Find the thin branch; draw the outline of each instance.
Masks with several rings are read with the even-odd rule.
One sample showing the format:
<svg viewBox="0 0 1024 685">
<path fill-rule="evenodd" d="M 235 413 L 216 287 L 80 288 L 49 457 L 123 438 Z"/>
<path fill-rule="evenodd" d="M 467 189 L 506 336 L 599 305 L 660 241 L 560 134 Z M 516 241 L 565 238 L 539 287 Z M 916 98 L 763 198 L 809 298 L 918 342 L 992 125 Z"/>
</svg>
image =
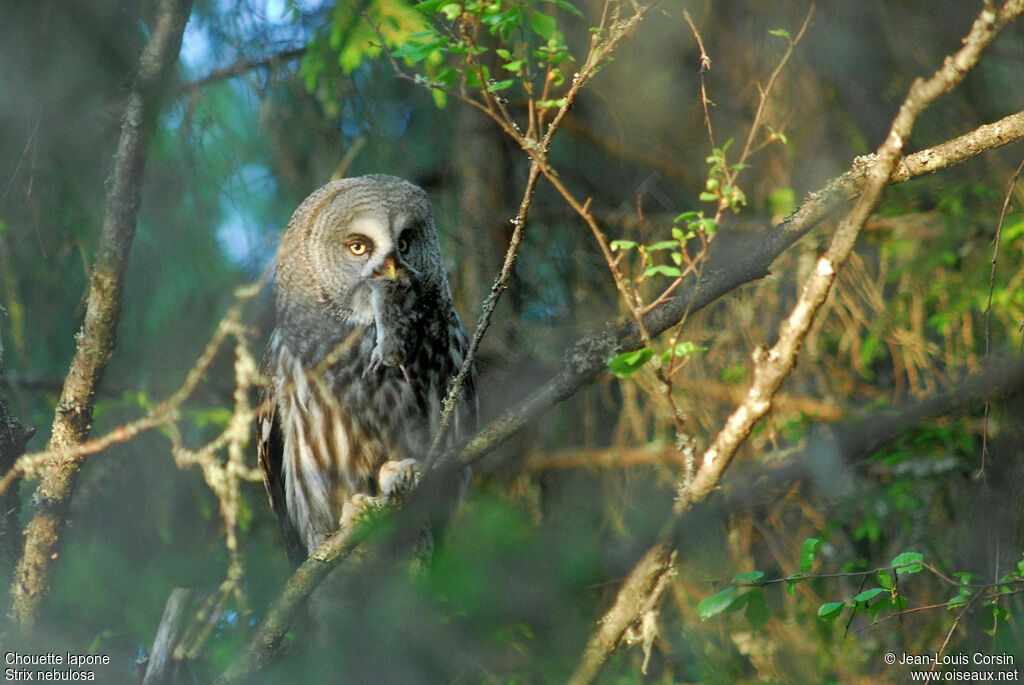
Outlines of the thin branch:
<svg viewBox="0 0 1024 685">
<path fill-rule="evenodd" d="M 125 269 L 136 226 L 148 139 L 151 135 L 164 85 L 177 59 L 184 28 L 191 10 L 192 0 L 165 0 L 160 4 L 150 38 L 141 55 L 138 69 L 129 95 L 107 191 L 105 215 L 98 242 L 96 263 L 91 279 L 84 323 L 77 337 L 77 349 L 57 407 L 52 429 L 50 449 L 60 450 L 82 443 L 90 431 L 96 391 L 114 346 L 115 327 L 120 314 Z M 78 458 L 64 458 L 50 463 L 34 497 L 40 506 L 26 529 L 25 545 L 11 590 L 14 599 L 11 614 L 23 629 L 31 630 L 42 602 L 46 598 L 51 561 L 57 557 L 57 547 L 66 522 L 67 504 L 81 463 Z"/>
<path fill-rule="evenodd" d="M 223 343 L 237 329 L 244 304 L 259 292 L 261 284 L 238 290 L 239 301 L 234 304 L 220 322 L 212 337 L 195 363 L 188 372 L 182 385 L 169 397 L 140 418 L 117 427 L 105 434 L 82 442 L 56 447 L 52 443 L 44 451 L 23 454 L 0 479 L 0 496 L 4 495 L 14 482 L 20 477 L 39 475 L 48 464 L 56 462 L 80 462 L 83 457 L 100 452 L 113 444 L 125 442 L 145 431 L 171 423 L 176 419 L 181 406 L 192 394 L 202 379 Z"/>
<path fill-rule="evenodd" d="M 809 26 L 816 6 L 812 3 L 795 39 L 788 39 L 788 46 L 782 57 L 770 76 L 766 88 L 760 89 L 759 103 L 742 152 L 740 156 L 740 164 L 744 163 L 751 153 L 754 140 L 760 128 L 760 123 L 771 92 L 779 76 L 792 55 L 796 45 L 800 42 Z"/>
<path fill-rule="evenodd" d="M 303 46 L 273 54 L 255 60 L 241 59 L 225 67 L 215 69 L 205 76 L 182 86 L 182 92 L 188 95 L 193 95 L 207 86 L 223 80 L 228 80 L 245 74 L 256 69 L 279 66 L 300 58 L 305 54 L 307 47 Z"/>
<path fill-rule="evenodd" d="M 1024 168 L 1024 160 L 1023 158 L 1009 181 L 1001 209 L 993 242 L 994 246 L 992 255 L 987 304 L 984 314 L 985 324 L 985 365 L 989 362 L 991 347 L 991 312 L 1002 231 L 1013 190 Z M 981 464 L 975 477 L 981 477 L 984 473 L 988 451 L 988 441 L 990 410 L 990 403 L 986 402 L 984 408 L 984 423 L 982 437 Z"/>
<path fill-rule="evenodd" d="M 706 73 L 711 69 L 711 59 L 706 50 L 700 33 L 690 15 L 688 11 L 684 9 L 683 14 L 684 18 L 690 27 L 698 46 L 701 55 L 699 72 L 700 80 L 701 103 L 704 115 L 705 127 L 708 133 L 711 150 L 716 148 L 709 111 L 709 106 L 713 104 L 708 97 L 704 78 Z"/>
<path fill-rule="evenodd" d="M 442 415 L 427 460 L 428 466 L 434 462 L 438 455 L 454 415 L 454 410 L 461 395 L 467 376 L 471 373 L 476 355 L 483 337 L 488 328 L 494 311 L 501 296 L 507 288 L 522 240 L 525 223 L 529 212 L 540 171 L 539 163 L 533 162 L 530 167 L 528 179 L 516 217 L 512 220 L 513 232 L 499 272 L 484 303 L 471 341 L 459 371 L 449 386 L 448 392 L 442 402 Z"/>
</svg>

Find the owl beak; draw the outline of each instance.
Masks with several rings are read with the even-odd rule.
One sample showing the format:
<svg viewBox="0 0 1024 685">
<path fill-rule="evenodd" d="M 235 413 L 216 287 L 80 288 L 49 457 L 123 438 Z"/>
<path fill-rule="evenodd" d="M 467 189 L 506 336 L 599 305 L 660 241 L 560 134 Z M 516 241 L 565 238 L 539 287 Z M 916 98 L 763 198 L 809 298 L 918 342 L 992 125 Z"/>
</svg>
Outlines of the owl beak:
<svg viewBox="0 0 1024 685">
<path fill-rule="evenodd" d="M 374 272 L 372 277 L 383 277 L 392 280 L 396 280 L 398 276 L 398 271 L 395 258 L 393 256 L 389 255 L 379 267 Z"/>
</svg>

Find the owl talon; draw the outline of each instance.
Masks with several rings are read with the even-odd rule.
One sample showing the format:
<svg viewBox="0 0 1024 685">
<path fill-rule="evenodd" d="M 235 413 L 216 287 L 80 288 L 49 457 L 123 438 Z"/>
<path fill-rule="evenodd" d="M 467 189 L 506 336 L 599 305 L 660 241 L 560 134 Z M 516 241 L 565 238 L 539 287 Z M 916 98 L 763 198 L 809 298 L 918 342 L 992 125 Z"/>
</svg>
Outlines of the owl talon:
<svg viewBox="0 0 1024 685">
<path fill-rule="evenodd" d="M 415 486 L 419 480 L 421 469 L 420 463 L 417 459 L 408 458 L 400 461 L 389 461 L 384 463 L 379 470 L 378 481 L 381 497 L 385 499 L 392 499 L 409 493 Z"/>
<path fill-rule="evenodd" d="M 374 347 L 371 354 L 370 361 L 363 373 L 364 378 L 368 374 L 374 373 L 385 363 L 379 345 Z"/>
<path fill-rule="evenodd" d="M 377 502 L 373 497 L 360 493 L 355 493 L 343 505 L 339 523 L 339 529 L 346 532 L 351 530 L 358 521 L 366 514 L 373 509 Z"/>
</svg>

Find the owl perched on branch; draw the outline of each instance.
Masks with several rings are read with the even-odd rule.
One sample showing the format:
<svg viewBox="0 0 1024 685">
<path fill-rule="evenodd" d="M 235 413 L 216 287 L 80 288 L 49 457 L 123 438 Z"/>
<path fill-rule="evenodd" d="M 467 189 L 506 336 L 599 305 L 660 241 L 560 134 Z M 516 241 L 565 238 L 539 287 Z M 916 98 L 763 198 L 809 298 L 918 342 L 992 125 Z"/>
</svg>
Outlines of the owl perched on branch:
<svg viewBox="0 0 1024 685">
<path fill-rule="evenodd" d="M 311 194 L 295 211 L 280 241 L 276 259 L 275 292 L 276 320 L 261 367 L 269 381 L 258 422 L 259 461 L 273 508 L 280 519 L 292 559 L 301 561 L 337 528 L 346 503 L 387 490 L 427 455 L 440 418 L 441 402 L 451 378 L 459 371 L 467 348 L 466 334 L 454 307 L 429 202 L 423 190 L 396 177 L 373 175 L 331 182 Z M 476 404 L 472 380 L 469 376 L 452 423 L 454 435 L 465 434 L 476 424 Z"/>
</svg>

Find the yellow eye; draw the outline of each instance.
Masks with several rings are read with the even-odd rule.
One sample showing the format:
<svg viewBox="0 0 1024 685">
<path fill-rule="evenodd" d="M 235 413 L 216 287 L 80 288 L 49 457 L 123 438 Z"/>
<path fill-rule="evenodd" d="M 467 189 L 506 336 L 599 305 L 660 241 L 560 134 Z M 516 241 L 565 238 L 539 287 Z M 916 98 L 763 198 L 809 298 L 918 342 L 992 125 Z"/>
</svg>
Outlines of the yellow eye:
<svg viewBox="0 0 1024 685">
<path fill-rule="evenodd" d="M 348 242 L 347 246 L 351 253 L 356 256 L 364 256 L 370 249 L 370 244 L 368 240 L 361 238 L 357 238 Z"/>
<path fill-rule="evenodd" d="M 399 242 L 399 249 L 401 253 L 407 252 L 409 248 L 409 243 L 407 239 L 403 238 Z"/>
</svg>

